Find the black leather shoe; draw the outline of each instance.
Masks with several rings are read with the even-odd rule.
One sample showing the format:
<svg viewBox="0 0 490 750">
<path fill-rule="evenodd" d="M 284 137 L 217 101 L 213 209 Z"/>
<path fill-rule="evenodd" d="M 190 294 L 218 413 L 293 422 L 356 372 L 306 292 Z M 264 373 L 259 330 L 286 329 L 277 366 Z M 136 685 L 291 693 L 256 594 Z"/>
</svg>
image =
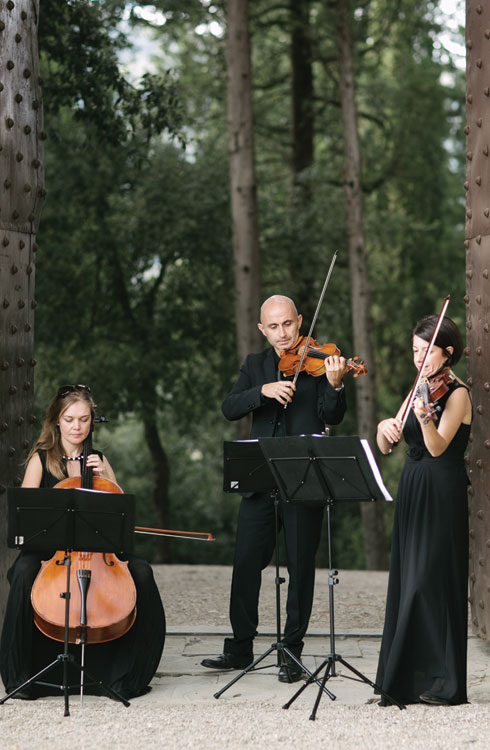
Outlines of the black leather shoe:
<svg viewBox="0 0 490 750">
<path fill-rule="evenodd" d="M 285 656 L 285 663 L 282 664 L 279 670 L 278 676 L 278 680 L 283 683 L 291 683 L 299 681 L 305 673 L 301 667 L 288 656 Z"/>
<path fill-rule="evenodd" d="M 231 670 L 233 669 L 238 670 L 245 669 L 253 660 L 253 656 L 249 657 L 242 657 L 227 653 L 224 653 L 214 658 L 206 658 L 202 660 L 201 665 L 210 669 L 227 670 Z"/>
</svg>

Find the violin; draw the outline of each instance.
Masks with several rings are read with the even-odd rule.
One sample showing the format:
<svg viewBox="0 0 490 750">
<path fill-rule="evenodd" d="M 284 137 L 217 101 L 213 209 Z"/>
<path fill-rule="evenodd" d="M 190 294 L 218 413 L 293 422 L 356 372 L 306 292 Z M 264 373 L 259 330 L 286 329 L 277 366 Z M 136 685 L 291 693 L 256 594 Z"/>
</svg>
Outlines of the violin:
<svg viewBox="0 0 490 750">
<path fill-rule="evenodd" d="M 136 588 L 126 561 L 121 561 L 114 553 L 72 551 L 70 569 L 70 605 L 68 643 L 99 643 L 117 639 L 126 633 L 133 625 L 136 615 Z M 32 587 L 31 596 L 35 624 L 43 634 L 57 641 L 65 641 L 65 599 L 60 596 L 66 590 L 66 551 L 57 551 L 51 559 L 43 562 Z M 79 488 L 98 490 L 102 492 L 123 493 L 121 487 L 111 480 L 92 475 L 92 469 L 86 465 L 87 456 L 92 452 L 91 433 L 84 442 L 81 476 L 70 477 L 57 483 L 54 488 L 66 489 Z"/>
<path fill-rule="evenodd" d="M 448 366 L 439 373 L 429 378 L 422 381 L 415 392 L 415 397 L 419 397 L 423 399 L 426 412 L 423 419 L 423 423 L 427 425 L 429 421 L 436 421 L 441 409 L 437 402 L 449 391 L 449 385 L 454 379 Z"/>
<path fill-rule="evenodd" d="M 293 376 L 297 373 L 298 365 L 300 365 L 299 370 L 315 377 L 325 374 L 325 360 L 332 356 L 340 356 L 342 351 L 333 343 L 321 345 L 314 339 L 310 337 L 307 349 L 305 354 L 302 344 L 304 337 L 300 336 L 292 348 L 286 351 L 281 352 L 278 367 L 284 376 Z M 367 372 L 364 362 L 356 356 L 346 360 L 347 368 L 347 372 L 354 372 L 354 379 L 361 375 L 365 375 Z"/>
</svg>

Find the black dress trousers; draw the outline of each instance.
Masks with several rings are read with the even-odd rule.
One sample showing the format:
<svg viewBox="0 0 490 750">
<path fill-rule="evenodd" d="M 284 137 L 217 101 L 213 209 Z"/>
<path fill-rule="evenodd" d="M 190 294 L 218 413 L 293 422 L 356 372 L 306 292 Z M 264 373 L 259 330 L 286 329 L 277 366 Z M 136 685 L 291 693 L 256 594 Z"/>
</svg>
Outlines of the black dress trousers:
<svg viewBox="0 0 490 750">
<path fill-rule="evenodd" d="M 225 640 L 224 652 L 246 657 L 251 656 L 258 623 L 258 604 L 262 572 L 271 562 L 275 546 L 275 514 L 273 497 L 269 494 L 257 494 L 242 498 L 239 514 L 230 605 L 230 616 L 234 637 Z M 320 539 L 323 514 L 323 507 L 305 505 L 304 503 L 286 503 L 280 500 L 278 506 L 279 528 L 283 530 L 288 564 L 289 581 L 286 608 L 287 613 L 283 641 L 294 654 L 299 657 L 303 647 L 303 638 L 307 629 L 312 608 L 315 573 L 315 557 Z"/>
</svg>

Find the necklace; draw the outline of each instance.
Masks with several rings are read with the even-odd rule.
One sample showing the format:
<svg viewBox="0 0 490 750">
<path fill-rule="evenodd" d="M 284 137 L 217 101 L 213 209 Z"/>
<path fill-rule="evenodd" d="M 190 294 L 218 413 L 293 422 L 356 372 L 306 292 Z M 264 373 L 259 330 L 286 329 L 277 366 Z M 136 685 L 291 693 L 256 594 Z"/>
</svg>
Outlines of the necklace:
<svg viewBox="0 0 490 750">
<path fill-rule="evenodd" d="M 63 460 L 72 461 L 79 461 L 83 460 L 83 454 L 78 455 L 80 456 L 75 456 L 73 457 L 64 455 L 62 456 Z"/>
</svg>

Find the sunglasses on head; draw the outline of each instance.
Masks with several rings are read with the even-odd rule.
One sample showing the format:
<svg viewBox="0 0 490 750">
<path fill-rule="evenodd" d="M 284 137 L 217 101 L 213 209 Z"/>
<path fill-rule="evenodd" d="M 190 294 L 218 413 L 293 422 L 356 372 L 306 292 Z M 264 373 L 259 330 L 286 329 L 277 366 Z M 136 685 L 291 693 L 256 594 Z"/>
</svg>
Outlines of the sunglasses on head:
<svg viewBox="0 0 490 750">
<path fill-rule="evenodd" d="M 70 393 L 77 391 L 81 391 L 90 394 L 91 390 L 89 386 L 81 384 L 74 385 L 64 385 L 59 388 L 56 396 L 60 398 L 64 397 Z"/>
</svg>

